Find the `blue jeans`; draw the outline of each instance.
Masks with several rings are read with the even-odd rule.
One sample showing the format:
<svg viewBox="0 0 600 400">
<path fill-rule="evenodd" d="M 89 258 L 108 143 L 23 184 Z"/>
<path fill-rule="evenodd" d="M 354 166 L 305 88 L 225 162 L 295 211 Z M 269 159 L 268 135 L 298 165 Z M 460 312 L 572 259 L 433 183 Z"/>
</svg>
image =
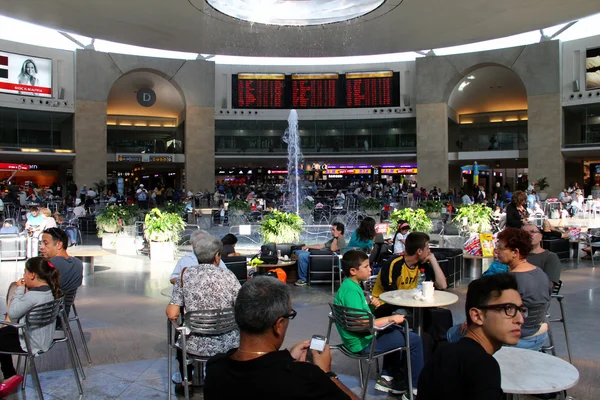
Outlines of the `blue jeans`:
<svg viewBox="0 0 600 400">
<path fill-rule="evenodd" d="M 310 252 L 303 250 L 296 250 L 294 253 L 298 255 L 297 265 L 298 263 L 298 278 L 306 282 L 308 281 L 308 276 L 307 278 L 309 264 L 310 260 Z"/>
<path fill-rule="evenodd" d="M 413 388 L 417 388 L 418 384 L 418 379 L 424 365 L 423 346 L 421 339 L 416 333 L 411 331 L 409 334 L 410 346 L 411 372 L 411 377 Z M 384 352 L 397 347 L 405 346 L 404 328 L 394 325 L 379 334 L 375 346 L 375 352 Z M 382 375 L 390 376 L 394 378 L 398 377 L 400 370 L 403 352 L 394 352 L 383 357 Z M 370 345 L 360 352 L 367 355 L 370 351 Z"/>
<path fill-rule="evenodd" d="M 547 332 L 542 334 L 531 337 L 524 338 L 520 338 L 518 343 L 512 347 L 513 347 L 538 351 L 542 348 L 548 336 Z M 454 326 L 448 330 L 447 334 L 447 338 L 448 342 L 452 343 L 456 342 L 465 336 L 460 334 L 460 330 L 461 324 Z"/>
</svg>

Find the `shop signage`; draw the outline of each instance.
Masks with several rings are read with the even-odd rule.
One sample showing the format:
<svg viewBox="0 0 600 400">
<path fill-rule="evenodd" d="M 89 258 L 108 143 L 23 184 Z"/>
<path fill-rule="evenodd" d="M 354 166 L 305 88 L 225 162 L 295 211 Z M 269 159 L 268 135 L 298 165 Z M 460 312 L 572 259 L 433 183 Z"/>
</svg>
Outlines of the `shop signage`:
<svg viewBox="0 0 600 400">
<path fill-rule="evenodd" d="M 21 164 L 20 164 L 0 163 L 0 170 L 11 170 L 18 171 L 25 170 L 29 170 L 31 169 L 29 165 Z M 34 169 L 37 169 L 37 165 L 36 168 Z"/>
<path fill-rule="evenodd" d="M 382 174 L 417 174 L 418 170 L 417 168 L 382 168 L 381 171 Z"/>
<path fill-rule="evenodd" d="M 156 101 L 156 94 L 152 89 L 148 88 L 143 88 L 138 90 L 137 95 L 137 101 L 141 106 L 146 107 L 150 107 L 154 105 Z"/>
<path fill-rule="evenodd" d="M 373 173 L 371 168 L 337 168 L 335 169 L 327 169 L 326 172 L 327 175 L 354 175 L 369 174 Z"/>
<path fill-rule="evenodd" d="M 140 155 L 129 155 L 117 154 L 117 161 L 122 162 L 142 162 L 142 156 Z"/>
<path fill-rule="evenodd" d="M 288 170 L 268 170 L 267 173 L 271 175 L 280 174 L 288 174 Z"/>
<path fill-rule="evenodd" d="M 327 174 L 328 178 L 334 178 L 332 179 L 339 178 L 343 178 L 343 175 L 328 175 Z"/>
<path fill-rule="evenodd" d="M 173 157 L 171 156 L 149 156 L 148 158 L 148 162 L 173 162 Z"/>
</svg>

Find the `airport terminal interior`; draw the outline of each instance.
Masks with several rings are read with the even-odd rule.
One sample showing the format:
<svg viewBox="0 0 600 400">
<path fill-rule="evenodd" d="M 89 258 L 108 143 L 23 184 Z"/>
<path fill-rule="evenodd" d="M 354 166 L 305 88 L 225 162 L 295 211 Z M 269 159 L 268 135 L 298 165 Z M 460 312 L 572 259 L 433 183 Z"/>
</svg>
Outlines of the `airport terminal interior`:
<svg viewBox="0 0 600 400">
<path fill-rule="evenodd" d="M 77 291 L 76 304 L 83 335 L 72 329 L 85 376 L 81 381 L 84 399 L 183 399 L 176 357 L 168 358 L 168 320 L 165 313 L 173 288 L 169 279 L 178 260 L 193 250 L 189 240 L 196 230 L 205 230 L 219 239 L 231 233 L 237 237 L 236 251 L 242 255 L 242 283 L 262 268 L 251 261 L 265 242 L 276 242 L 274 267 L 285 269 L 297 317 L 290 322 L 283 348 L 328 332 L 330 306 L 340 285 L 338 255 L 327 254 L 327 268 L 311 257 L 308 278 L 300 279 L 290 244 L 321 244 L 331 237 L 331 224 L 344 222 L 347 243 L 365 221 L 375 219 L 375 238 L 393 239 L 402 219 L 430 234 L 430 246 L 442 264 L 452 301 L 440 306 L 451 312 L 453 325 L 464 323 L 467 286 L 494 265 L 494 236 L 511 223 L 508 207 L 517 203 L 530 223 L 559 236 L 542 244 L 560 258 L 560 300 L 550 300 L 549 321 L 554 349 L 546 349 L 548 364 L 530 374 L 540 377 L 557 365 L 570 371 L 555 379 L 526 378 L 518 388 L 506 381 L 509 367 L 501 368 L 505 398 L 600 400 L 600 349 L 597 344 L 600 280 L 596 273 L 600 235 L 600 2 L 591 0 L 572 2 L 530 0 L 497 3 L 490 0 L 404 0 L 220 0 L 96 2 L 84 5 L 75 0 L 52 2 L 6 0 L 0 3 L 0 181 L 3 227 L 0 236 L 0 313 L 5 314 L 8 286 L 22 277 L 27 259 L 38 255 L 39 239 L 28 218 L 39 210 L 74 237 L 67 252 L 84 261 L 83 282 Z M 80 397 L 66 343 L 60 343 L 35 359 L 44 399 L 72 399 Z M 332 371 L 359 397 L 363 395 L 357 361 L 333 349 Z M 302 221 L 292 242 L 269 235 L 264 222 L 294 214 Z M 403 398 L 377 388 L 380 365 L 371 367 L 364 395 L 366 399 Z M 40 398 L 31 374 L 23 387 L 6 394 L 8 399 Z M 159 251 L 150 226 L 159 219 L 158 228 L 176 232 Z M 204 399 L 201 379 L 196 377 L 190 398 Z M 331 344 L 341 343 L 335 327 L 328 339 Z M 103 226 L 108 215 L 117 222 Z M 374 253 L 373 237 L 366 252 Z M 159 220 L 164 213 L 176 219 Z"/>
</svg>

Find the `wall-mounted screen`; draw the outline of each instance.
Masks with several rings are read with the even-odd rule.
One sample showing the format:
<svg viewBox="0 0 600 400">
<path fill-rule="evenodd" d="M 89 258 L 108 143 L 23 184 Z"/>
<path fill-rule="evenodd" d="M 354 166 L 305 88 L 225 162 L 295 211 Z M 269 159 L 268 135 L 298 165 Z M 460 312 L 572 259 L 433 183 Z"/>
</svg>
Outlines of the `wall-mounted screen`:
<svg viewBox="0 0 600 400">
<path fill-rule="evenodd" d="M 0 51 L 0 93 L 45 97 L 52 97 L 52 60 L 24 55 L 5 52 Z"/>
<path fill-rule="evenodd" d="M 586 53 L 586 90 L 600 89 L 600 47 L 598 48 L 588 49 Z"/>
<path fill-rule="evenodd" d="M 338 106 L 338 89 L 339 75 L 336 73 L 302 74 L 291 74 L 292 88 L 292 108 L 333 108 Z"/>
<path fill-rule="evenodd" d="M 272 73 L 257 74 L 249 73 L 241 73 L 243 74 L 233 75 L 233 94 L 232 98 L 233 102 L 233 108 L 252 108 L 273 109 L 284 108 L 285 74 Z"/>
</svg>

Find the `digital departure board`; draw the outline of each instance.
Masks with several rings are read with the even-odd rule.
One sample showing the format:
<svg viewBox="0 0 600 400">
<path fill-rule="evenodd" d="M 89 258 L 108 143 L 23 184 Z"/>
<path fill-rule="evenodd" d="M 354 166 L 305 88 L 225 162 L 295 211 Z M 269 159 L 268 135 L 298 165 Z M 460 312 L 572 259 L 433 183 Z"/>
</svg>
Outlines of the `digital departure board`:
<svg viewBox="0 0 600 400">
<path fill-rule="evenodd" d="M 259 108 L 274 109 L 285 108 L 287 104 L 284 99 L 285 83 L 285 74 L 253 74 L 246 73 L 233 76 L 233 108 L 242 108 L 261 109 Z"/>
<path fill-rule="evenodd" d="M 292 88 L 292 108 L 304 109 L 307 108 L 333 108 L 338 107 L 338 87 L 339 75 L 336 73 L 329 73 L 325 74 L 291 74 Z"/>
<path fill-rule="evenodd" d="M 391 71 L 382 71 L 380 72 L 354 72 L 345 74 L 346 103 L 345 107 L 369 107 L 400 106 L 399 98 L 398 81 L 399 75 Z"/>
</svg>

